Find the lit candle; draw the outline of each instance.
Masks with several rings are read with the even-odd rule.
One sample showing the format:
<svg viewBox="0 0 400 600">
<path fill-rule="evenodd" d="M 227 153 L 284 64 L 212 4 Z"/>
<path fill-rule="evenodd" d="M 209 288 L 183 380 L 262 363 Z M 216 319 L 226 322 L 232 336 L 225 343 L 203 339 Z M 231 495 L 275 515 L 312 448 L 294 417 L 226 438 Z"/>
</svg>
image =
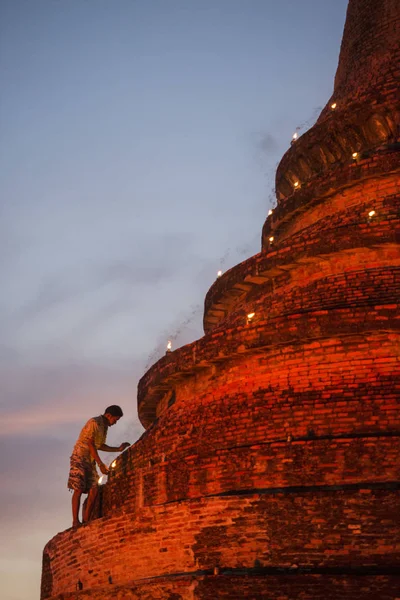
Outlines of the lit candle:
<svg viewBox="0 0 400 600">
<path fill-rule="evenodd" d="M 172 346 L 172 342 L 170 339 L 167 344 L 167 352 L 171 352 Z"/>
<path fill-rule="evenodd" d="M 375 210 L 371 210 L 368 214 L 368 215 L 370 218 L 374 216 L 376 213 L 376 211 Z"/>
<path fill-rule="evenodd" d="M 335 102 L 331 104 L 331 109 L 334 110 L 336 109 L 337 105 L 337 103 Z"/>
<path fill-rule="evenodd" d="M 268 217 L 269 216 L 273 214 L 273 209 L 270 209 L 268 213 Z"/>
<path fill-rule="evenodd" d="M 295 141 L 298 139 L 298 134 L 299 133 L 295 132 L 292 137 L 292 140 Z"/>
<path fill-rule="evenodd" d="M 222 272 L 220 269 L 217 273 L 217 278 L 221 277 L 222 276 Z"/>
<path fill-rule="evenodd" d="M 253 311 L 251 314 L 250 312 L 247 316 L 247 320 L 249 324 L 250 323 L 254 317 L 255 315 L 255 314 Z"/>
<path fill-rule="evenodd" d="M 300 184 L 299 181 L 295 181 L 297 182 L 294 182 L 294 187 L 297 188 L 298 188 Z"/>
<path fill-rule="evenodd" d="M 269 242 L 272 244 L 274 240 L 274 237 L 272 236 L 270 237 L 269 238 Z"/>
<path fill-rule="evenodd" d="M 352 157 L 355 161 L 358 157 L 358 152 L 354 152 L 352 155 Z"/>
<path fill-rule="evenodd" d="M 115 459 L 111 464 L 111 467 L 114 468 L 116 466 L 117 462 Z"/>
</svg>

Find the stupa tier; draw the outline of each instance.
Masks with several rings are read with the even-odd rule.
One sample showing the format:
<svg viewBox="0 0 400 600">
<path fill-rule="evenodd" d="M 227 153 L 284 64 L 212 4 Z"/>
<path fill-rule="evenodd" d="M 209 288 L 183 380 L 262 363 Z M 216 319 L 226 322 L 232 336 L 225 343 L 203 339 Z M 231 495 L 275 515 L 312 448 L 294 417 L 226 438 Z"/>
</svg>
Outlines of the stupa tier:
<svg viewBox="0 0 400 600">
<path fill-rule="evenodd" d="M 276 179 L 277 205 L 264 223 L 261 252 L 221 275 L 205 297 L 204 338 L 164 355 L 139 381 L 138 412 L 146 431 L 139 441 L 122 455 L 103 489 L 96 519 L 83 527 L 58 534 L 44 549 L 42 600 L 88 599 L 93 600 L 251 600 L 396 600 L 400 587 L 400 176 L 399 43 L 400 3 L 396 0 L 350 0 L 334 92 L 314 127 L 294 141 L 278 167 Z"/>
</svg>

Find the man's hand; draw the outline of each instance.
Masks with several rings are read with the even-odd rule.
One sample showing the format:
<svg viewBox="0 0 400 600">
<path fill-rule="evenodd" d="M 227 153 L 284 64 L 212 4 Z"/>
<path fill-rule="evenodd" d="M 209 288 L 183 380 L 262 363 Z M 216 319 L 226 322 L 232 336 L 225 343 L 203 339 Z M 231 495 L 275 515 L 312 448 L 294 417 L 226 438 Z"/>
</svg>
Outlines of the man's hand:
<svg viewBox="0 0 400 600">
<path fill-rule="evenodd" d="M 107 475 L 109 471 L 108 467 L 103 463 L 100 463 L 99 467 L 102 474 Z"/>
<path fill-rule="evenodd" d="M 131 444 L 127 442 L 122 443 L 119 447 L 118 450 L 120 452 L 121 452 L 130 446 Z"/>
</svg>

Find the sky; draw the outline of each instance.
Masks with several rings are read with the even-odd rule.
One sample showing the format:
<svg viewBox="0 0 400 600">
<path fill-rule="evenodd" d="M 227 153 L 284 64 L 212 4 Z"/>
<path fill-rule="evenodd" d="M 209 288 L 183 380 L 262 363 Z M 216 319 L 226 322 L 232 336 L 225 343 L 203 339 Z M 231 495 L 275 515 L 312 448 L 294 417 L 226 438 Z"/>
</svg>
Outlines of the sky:
<svg viewBox="0 0 400 600">
<path fill-rule="evenodd" d="M 218 274 L 260 251 L 261 227 L 274 202 L 274 172 L 296 129 L 300 134 L 310 127 L 331 95 L 348 0 L 81 0 L 0 0 L 0 301 L 1 509 L 0 590 L 2 600 L 32 600 L 39 597 L 42 549 L 50 538 L 71 525 L 70 495 L 66 487 L 71 450 L 83 424 L 111 404 L 120 404 L 126 416 L 109 434 L 108 443 L 135 442 L 143 432 L 136 413 L 136 384 L 147 368 L 163 355 L 169 339 L 175 349 L 202 336 L 203 298 Z"/>
</svg>

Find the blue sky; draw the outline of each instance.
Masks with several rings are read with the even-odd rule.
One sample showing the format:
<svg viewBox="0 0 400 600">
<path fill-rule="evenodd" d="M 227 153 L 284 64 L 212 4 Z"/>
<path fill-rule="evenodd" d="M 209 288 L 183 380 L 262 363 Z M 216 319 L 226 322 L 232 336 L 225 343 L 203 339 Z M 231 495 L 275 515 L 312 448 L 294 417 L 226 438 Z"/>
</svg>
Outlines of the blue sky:
<svg viewBox="0 0 400 600">
<path fill-rule="evenodd" d="M 175 348 L 201 336 L 203 298 L 216 275 L 260 250 L 261 227 L 273 202 L 274 171 L 296 128 L 305 132 L 331 95 L 346 11 L 347 0 L 112 0 L 1 0 L 0 5 L 0 358 L 2 526 L 6 539 L 0 559 L 2 600 L 30 600 L 38 595 L 42 548 L 49 538 L 70 525 L 70 497 L 66 489 L 69 453 L 83 423 L 112 403 L 122 404 L 126 417 L 110 434 L 110 441 L 136 440 L 142 431 L 136 417 L 136 383 L 147 367 L 163 354 L 169 338 Z"/>
</svg>

